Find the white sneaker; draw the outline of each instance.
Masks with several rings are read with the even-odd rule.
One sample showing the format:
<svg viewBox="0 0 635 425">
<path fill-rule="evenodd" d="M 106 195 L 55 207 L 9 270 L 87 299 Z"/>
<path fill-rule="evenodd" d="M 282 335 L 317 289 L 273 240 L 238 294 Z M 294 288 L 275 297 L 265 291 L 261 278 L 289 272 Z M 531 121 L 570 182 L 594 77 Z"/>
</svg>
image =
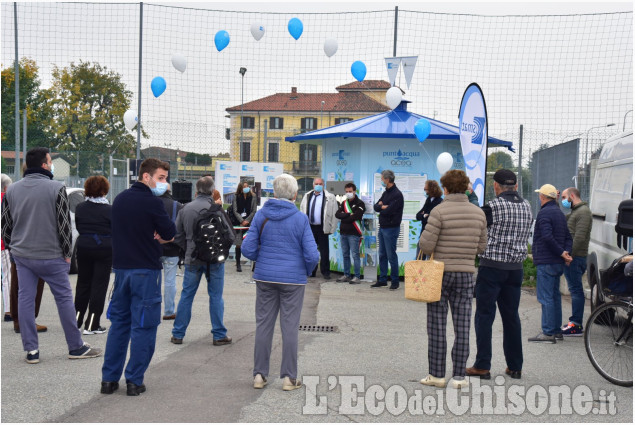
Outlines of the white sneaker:
<svg viewBox="0 0 635 425">
<path fill-rule="evenodd" d="M 94 332 L 86 329 L 83 330 L 83 335 L 94 335 Z"/>
<path fill-rule="evenodd" d="M 453 378 L 452 381 L 452 387 L 456 389 L 458 389 L 469 386 L 469 382 L 467 378 L 463 378 L 462 380 L 457 380 Z"/>
<path fill-rule="evenodd" d="M 263 389 L 267 384 L 267 380 L 261 374 L 257 374 L 254 378 L 254 382 L 253 387 L 256 389 Z"/>
<path fill-rule="evenodd" d="M 424 385 L 437 387 L 442 388 L 446 386 L 446 382 L 445 378 L 438 378 L 431 375 L 429 375 L 425 378 L 421 379 L 420 383 Z"/>
<path fill-rule="evenodd" d="M 288 377 L 284 377 L 282 389 L 285 391 L 289 391 L 301 388 L 302 387 L 302 383 L 300 379 L 292 379 Z"/>
</svg>

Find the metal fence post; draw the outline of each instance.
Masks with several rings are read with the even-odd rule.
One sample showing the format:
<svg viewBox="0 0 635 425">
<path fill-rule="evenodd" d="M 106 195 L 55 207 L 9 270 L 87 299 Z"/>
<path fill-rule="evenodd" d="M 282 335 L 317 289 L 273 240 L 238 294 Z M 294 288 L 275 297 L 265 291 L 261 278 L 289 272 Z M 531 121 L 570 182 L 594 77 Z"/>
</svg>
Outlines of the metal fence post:
<svg viewBox="0 0 635 425">
<path fill-rule="evenodd" d="M 14 67 L 15 81 L 15 150 L 14 171 L 15 181 L 19 180 L 21 175 L 20 170 L 20 160 L 19 156 L 20 152 L 20 110 L 19 106 L 20 101 L 19 88 L 19 69 L 18 42 L 18 32 L 17 9 L 17 2 L 14 2 L 14 30 L 15 52 L 15 63 Z"/>
</svg>

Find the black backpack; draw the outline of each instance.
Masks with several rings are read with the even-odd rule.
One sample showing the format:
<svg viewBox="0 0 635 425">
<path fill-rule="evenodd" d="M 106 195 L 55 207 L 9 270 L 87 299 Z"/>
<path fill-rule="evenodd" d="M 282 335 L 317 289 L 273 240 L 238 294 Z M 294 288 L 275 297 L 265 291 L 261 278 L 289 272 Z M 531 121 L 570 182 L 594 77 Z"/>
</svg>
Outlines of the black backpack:
<svg viewBox="0 0 635 425">
<path fill-rule="evenodd" d="M 192 258 L 210 264 L 220 263 L 225 261 L 228 257 L 229 250 L 235 239 L 235 234 L 229 218 L 220 205 L 212 204 L 209 209 L 203 211 L 195 224 L 193 241 L 195 245 L 194 251 L 192 253 Z"/>
</svg>

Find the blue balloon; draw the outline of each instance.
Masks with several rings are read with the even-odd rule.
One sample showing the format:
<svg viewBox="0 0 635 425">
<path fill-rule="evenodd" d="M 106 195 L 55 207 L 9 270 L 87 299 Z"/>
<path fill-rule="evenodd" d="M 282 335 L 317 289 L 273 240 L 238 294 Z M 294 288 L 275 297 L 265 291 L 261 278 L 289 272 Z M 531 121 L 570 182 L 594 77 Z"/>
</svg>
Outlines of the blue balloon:
<svg viewBox="0 0 635 425">
<path fill-rule="evenodd" d="M 166 89 L 166 83 L 165 79 L 159 76 L 154 78 L 153 79 L 151 83 L 151 89 L 155 97 L 159 97 Z"/>
<path fill-rule="evenodd" d="M 417 121 L 414 127 L 414 131 L 417 138 L 419 142 L 423 142 L 427 139 L 431 132 L 431 126 L 430 122 L 426 119 L 422 118 Z"/>
<path fill-rule="evenodd" d="M 303 24 L 301 20 L 297 18 L 293 18 L 289 20 L 288 25 L 288 30 L 291 35 L 295 40 L 299 39 L 303 32 Z"/>
<path fill-rule="evenodd" d="M 216 47 L 219 52 L 223 50 L 226 46 L 227 47 L 230 41 L 230 37 L 228 32 L 224 30 L 222 30 L 217 32 L 214 38 L 214 42 Z"/>
<path fill-rule="evenodd" d="M 352 64 L 351 68 L 351 72 L 355 79 L 357 79 L 361 83 L 364 79 L 366 75 L 367 71 L 365 64 L 361 61 L 356 61 Z"/>
</svg>

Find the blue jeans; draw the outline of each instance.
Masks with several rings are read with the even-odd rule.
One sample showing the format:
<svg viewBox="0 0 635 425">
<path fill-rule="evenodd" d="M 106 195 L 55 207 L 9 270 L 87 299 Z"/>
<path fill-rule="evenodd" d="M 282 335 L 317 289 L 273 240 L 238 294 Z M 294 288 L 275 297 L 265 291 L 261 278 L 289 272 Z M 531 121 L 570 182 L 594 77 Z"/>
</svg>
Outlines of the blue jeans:
<svg viewBox="0 0 635 425">
<path fill-rule="evenodd" d="M 352 251 L 354 267 L 354 271 L 355 277 L 360 278 L 360 263 L 359 246 L 360 236 L 356 235 L 344 235 L 340 234 L 340 240 L 342 248 L 343 256 L 343 271 L 345 275 L 350 276 L 351 261 L 350 257 Z"/>
<path fill-rule="evenodd" d="M 537 298 L 542 307 L 542 332 L 546 335 L 553 335 L 561 333 L 562 310 L 561 307 L 560 280 L 565 266 L 561 264 L 536 265 L 537 273 Z"/>
<path fill-rule="evenodd" d="M 183 284 L 183 288 L 177 310 L 177 314 L 172 331 L 172 335 L 177 338 L 184 338 L 186 330 L 191 319 L 191 315 L 192 303 L 199 286 L 201 278 L 204 273 L 207 280 L 207 288 L 209 296 L 209 311 L 212 328 L 213 340 L 221 339 L 227 336 L 227 330 L 224 326 L 223 322 L 224 308 L 223 294 L 224 282 L 224 263 L 209 264 L 209 274 L 207 274 L 207 265 L 186 265 L 185 270 Z"/>
<path fill-rule="evenodd" d="M 107 316 L 111 321 L 111 325 L 107 339 L 102 370 L 102 381 L 118 382 L 122 373 L 128 350 L 130 344 L 130 358 L 125 370 L 126 382 L 131 382 L 140 386 L 144 380 L 144 374 L 149 365 L 155 349 L 157 328 L 161 320 L 161 269 L 115 269 L 115 278 L 112 296 L 107 312 Z"/>
<path fill-rule="evenodd" d="M 400 231 L 400 226 L 389 228 L 380 228 L 378 233 L 379 251 L 379 260 L 380 274 L 378 282 L 387 282 L 388 267 L 388 263 L 390 263 L 391 271 L 391 282 L 394 286 L 399 284 L 399 268 L 398 257 L 396 251 L 397 242 Z"/>
<path fill-rule="evenodd" d="M 164 315 L 169 316 L 175 313 L 176 278 L 179 257 L 166 257 L 159 257 L 163 265 L 164 275 L 164 294 L 163 298 L 164 302 Z"/>
<path fill-rule="evenodd" d="M 583 315 L 585 304 L 585 298 L 582 285 L 582 277 L 586 270 L 587 266 L 587 256 L 574 256 L 571 265 L 564 267 L 564 274 L 568 284 L 568 288 L 571 295 L 572 309 L 572 314 L 568 320 L 579 326 L 582 326 Z"/>
</svg>

